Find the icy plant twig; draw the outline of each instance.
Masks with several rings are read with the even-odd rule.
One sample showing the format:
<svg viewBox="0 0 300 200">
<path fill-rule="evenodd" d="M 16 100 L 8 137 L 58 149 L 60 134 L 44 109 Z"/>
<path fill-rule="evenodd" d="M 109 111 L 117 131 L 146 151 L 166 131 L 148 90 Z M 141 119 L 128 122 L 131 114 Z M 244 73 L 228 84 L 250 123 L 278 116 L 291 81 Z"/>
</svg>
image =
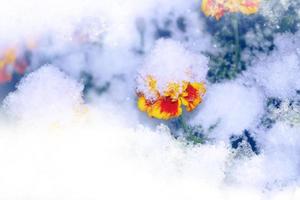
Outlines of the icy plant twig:
<svg viewBox="0 0 300 200">
<path fill-rule="evenodd" d="M 289 123 L 291 125 L 300 125 L 300 105 L 299 105 L 295 103 L 291 103 L 288 101 L 284 101 L 278 109 L 274 109 L 271 114 L 273 118 L 281 121 L 285 121 Z"/>
</svg>

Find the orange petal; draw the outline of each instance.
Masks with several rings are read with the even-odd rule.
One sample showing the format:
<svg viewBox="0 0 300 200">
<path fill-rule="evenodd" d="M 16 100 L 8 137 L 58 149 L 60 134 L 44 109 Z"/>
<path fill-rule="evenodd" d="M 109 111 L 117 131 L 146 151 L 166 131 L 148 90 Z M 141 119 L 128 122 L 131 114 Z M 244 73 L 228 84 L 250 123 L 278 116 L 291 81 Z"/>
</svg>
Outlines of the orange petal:
<svg viewBox="0 0 300 200">
<path fill-rule="evenodd" d="M 244 14 L 253 14 L 257 12 L 259 7 L 260 1 L 261 0 L 203 0 L 202 3 L 202 10 L 206 16 L 210 16 L 215 17 L 218 21 L 225 13 L 226 12 L 230 12 L 234 13 L 236 12 L 240 12 Z"/>
<path fill-rule="evenodd" d="M 214 17 L 218 20 L 224 15 L 225 11 L 224 3 L 222 3 L 223 1 L 220 2 L 216 0 L 203 0 L 201 8 L 204 13 L 206 16 L 210 16 Z"/>
<path fill-rule="evenodd" d="M 256 13 L 258 11 L 260 2 L 259 0 L 243 0 L 243 1 L 240 6 L 240 12 L 242 12 L 244 14 L 248 14 L 248 15 Z"/>
<path fill-rule="evenodd" d="M 202 101 L 202 96 L 205 94 L 206 90 L 204 83 L 198 83 L 194 82 L 196 83 L 188 83 L 184 92 L 182 95 L 181 100 L 183 105 L 186 106 L 186 110 L 190 112 L 191 111 L 195 109 Z"/>
<path fill-rule="evenodd" d="M 0 84 L 6 83 L 7 82 L 11 80 L 12 78 L 12 77 L 8 72 L 7 74 L 6 67 L 4 67 L 0 69 Z"/>
</svg>

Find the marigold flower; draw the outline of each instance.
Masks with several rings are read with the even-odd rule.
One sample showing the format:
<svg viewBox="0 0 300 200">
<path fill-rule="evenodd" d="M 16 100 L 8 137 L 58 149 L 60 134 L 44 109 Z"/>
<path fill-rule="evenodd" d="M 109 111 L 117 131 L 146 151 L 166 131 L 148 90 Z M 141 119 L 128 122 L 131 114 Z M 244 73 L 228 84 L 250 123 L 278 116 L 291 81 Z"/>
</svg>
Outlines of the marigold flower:
<svg viewBox="0 0 300 200">
<path fill-rule="evenodd" d="M 3 83 L 8 81 L 11 80 L 11 73 L 9 71 L 8 66 L 12 64 L 13 64 L 16 59 L 16 50 L 13 48 L 8 48 L 3 52 L 1 57 L 0 58 L 0 83 Z"/>
<path fill-rule="evenodd" d="M 240 12 L 247 15 L 253 14 L 257 12 L 259 7 L 260 1 L 261 0 L 202 0 L 202 10 L 206 16 L 210 16 L 215 17 L 218 21 L 226 12 L 237 13 L 235 12 Z"/>
<path fill-rule="evenodd" d="M 159 119 L 167 120 L 173 118 L 179 117 L 182 113 L 182 106 L 185 106 L 186 110 L 189 112 L 193 111 L 201 102 L 202 98 L 206 91 L 204 83 L 200 83 L 194 82 L 196 83 L 183 82 L 182 84 L 174 83 L 170 83 L 166 90 L 162 94 L 154 87 L 151 88 L 152 84 L 149 84 L 149 90 L 154 90 L 157 95 L 155 98 L 151 98 L 147 99 L 143 93 L 138 93 L 138 108 L 142 111 L 148 113 L 149 116 Z M 153 83 L 154 78 L 147 78 Z"/>
<path fill-rule="evenodd" d="M 178 117 L 182 114 L 184 108 L 189 112 L 193 111 L 201 102 L 202 98 L 205 93 L 205 86 L 204 81 L 206 76 L 208 59 L 204 56 L 196 54 L 186 50 L 180 43 L 175 41 L 162 39 L 157 41 L 156 45 L 146 58 L 144 64 L 139 71 L 139 75 L 137 78 L 137 94 L 138 98 L 137 105 L 140 110 L 147 113 L 151 117 L 159 119 L 166 120 Z"/>
<path fill-rule="evenodd" d="M 11 80 L 12 79 L 12 75 L 14 71 L 18 73 L 19 74 L 23 74 L 25 71 L 28 65 L 28 62 L 24 55 L 23 51 L 19 52 L 17 48 L 15 47 L 11 47 L 6 49 L 0 54 L 0 84 L 3 83 L 5 83 Z"/>
</svg>

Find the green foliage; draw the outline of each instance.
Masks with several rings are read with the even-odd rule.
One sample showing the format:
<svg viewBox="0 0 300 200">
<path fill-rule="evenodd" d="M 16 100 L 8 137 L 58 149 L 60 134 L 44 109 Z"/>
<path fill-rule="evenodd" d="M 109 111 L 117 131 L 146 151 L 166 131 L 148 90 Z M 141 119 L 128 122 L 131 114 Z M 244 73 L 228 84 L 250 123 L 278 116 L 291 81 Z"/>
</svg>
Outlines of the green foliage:
<svg viewBox="0 0 300 200">
<path fill-rule="evenodd" d="M 217 50 L 210 52 L 206 52 L 210 59 L 209 66 L 209 71 L 207 77 L 209 81 L 213 83 L 222 81 L 228 79 L 234 79 L 239 74 L 246 69 L 258 52 L 268 53 L 274 49 L 273 36 L 269 33 L 273 33 L 267 29 L 271 27 L 266 26 L 267 22 L 265 18 L 260 15 L 247 16 L 240 14 L 228 14 L 219 21 L 210 18 L 206 19 L 206 26 L 207 30 L 212 36 L 214 45 Z M 243 56 L 244 52 L 248 54 L 248 56 Z M 254 39 L 260 41 L 250 41 Z M 237 24 L 235 28 L 235 20 Z M 250 34 L 252 37 L 248 38 Z"/>
<path fill-rule="evenodd" d="M 276 31 L 281 33 L 285 32 L 289 32 L 294 33 L 298 31 L 299 29 L 300 20 L 299 17 L 295 17 L 297 16 L 297 12 L 300 6 L 299 5 L 294 7 L 292 6 L 290 6 L 287 11 L 283 14 L 282 18 L 280 18 L 278 25 L 279 29 Z"/>
<path fill-rule="evenodd" d="M 206 23 L 206 29 L 212 36 L 215 49 L 205 53 L 210 58 L 209 67 L 209 71 L 207 77 L 210 82 L 214 83 L 236 78 L 239 74 L 248 68 L 256 58 L 258 54 L 265 53 L 263 54 L 268 54 L 275 49 L 274 40 L 275 34 L 287 32 L 294 33 L 299 31 L 300 19 L 297 13 L 300 7 L 299 1 L 291 4 L 288 8 L 275 23 L 262 15 L 258 14 L 251 15 L 235 14 L 228 14 L 226 15 L 218 21 L 213 18 L 209 18 L 205 17 Z M 238 27 L 235 31 L 234 20 L 238 20 Z M 239 33 L 237 37 L 236 37 L 236 31 Z"/>
</svg>

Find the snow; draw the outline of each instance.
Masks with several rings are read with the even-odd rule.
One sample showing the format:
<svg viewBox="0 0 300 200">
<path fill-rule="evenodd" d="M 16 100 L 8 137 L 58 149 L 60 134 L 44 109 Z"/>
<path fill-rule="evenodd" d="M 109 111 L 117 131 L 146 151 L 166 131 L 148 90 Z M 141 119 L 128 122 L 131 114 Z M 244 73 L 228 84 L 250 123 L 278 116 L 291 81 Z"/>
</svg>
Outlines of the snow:
<svg viewBox="0 0 300 200">
<path fill-rule="evenodd" d="M 265 170 L 269 173 L 270 177 L 267 181 L 271 183 L 274 182 L 279 185 L 284 185 L 290 182 L 294 182 L 298 181 L 299 173 L 299 161 L 298 156 L 300 148 L 299 147 L 299 127 L 291 127 L 286 124 L 281 122 L 275 125 L 269 132 L 262 136 L 261 141 L 265 154 L 265 160 L 264 160 L 266 168 Z"/>
<path fill-rule="evenodd" d="M 202 104 L 199 108 L 197 113 L 193 116 L 191 120 L 191 124 L 196 125 L 202 125 L 207 131 L 211 126 L 216 126 L 213 131 L 209 134 L 210 137 L 215 138 L 219 140 L 228 140 L 231 135 L 240 135 L 245 130 L 255 125 L 262 114 L 264 109 L 264 97 L 262 93 L 258 88 L 252 86 L 247 86 L 240 81 L 236 81 L 234 82 L 229 82 L 221 84 L 209 85 L 208 88 L 207 93 Z"/>
<path fill-rule="evenodd" d="M 252 69 L 248 71 L 246 76 L 254 78 L 258 85 L 262 87 L 267 96 L 273 97 L 277 97 L 285 99 L 294 97 L 296 95 L 296 91 L 299 90 L 300 84 L 300 73 L 299 44 L 299 35 L 283 34 L 285 35 L 279 35 L 276 37 L 275 44 L 278 48 L 269 56 L 261 56 Z"/>
<path fill-rule="evenodd" d="M 24 196 L 31 199 L 45 198 L 50 199 L 80 199 L 84 198 L 93 199 L 103 198 L 108 199 L 141 199 L 163 199 L 167 198 L 180 199 L 187 197 L 195 199 L 201 187 L 201 195 L 210 196 L 215 200 L 221 195 L 214 192 L 222 176 L 221 164 L 226 150 L 223 145 L 215 146 L 209 146 L 199 149 L 186 149 L 164 132 L 147 130 L 143 129 L 135 131 L 122 126 L 115 127 L 106 119 L 106 125 L 101 124 L 101 128 L 96 122 L 88 124 L 89 129 L 81 129 L 77 126 L 54 134 L 45 130 L 34 136 L 32 132 L 7 132 L 1 142 L 1 151 L 0 156 L 5 165 L 1 165 L 1 179 L 0 184 L 2 189 L 1 198 L 12 199 Z M 208 181 L 208 177 L 212 173 L 216 175 Z M 98 116 L 99 121 L 107 116 Z"/>
<path fill-rule="evenodd" d="M 41 3 L 37 0 L 29 0 L 25 2 L 18 0 L 13 0 L 8 2 L 3 2 L 0 11 L 1 15 L 0 26 L 5 28 L 0 30 L 0 37 L 4 39 L 13 39 L 26 36 L 38 36 L 48 30 L 56 31 L 63 36 L 68 36 L 74 27 L 77 24 L 88 18 L 101 22 L 101 27 L 105 27 L 104 31 L 109 33 L 106 38 L 107 43 L 114 44 L 131 41 L 135 34 L 131 34 L 134 32 L 136 17 L 141 17 L 145 15 L 159 16 L 172 10 L 180 11 L 180 12 L 191 9 L 191 5 L 198 5 L 199 1 L 187 1 L 183 2 L 179 0 L 170 1 L 148 0 L 125 0 L 127 1 L 119 0 L 112 1 L 108 0 L 103 0 L 99 1 L 95 0 L 88 0 L 84 1 L 80 0 L 64 1 L 57 0 L 49 1 L 45 1 Z"/>
<path fill-rule="evenodd" d="M 80 110 L 83 103 L 82 94 L 83 86 L 73 80 L 68 78 L 63 72 L 53 66 L 48 65 L 41 68 L 25 77 L 17 87 L 17 90 L 6 97 L 4 101 L 4 109 L 10 119 L 13 120 L 38 125 L 39 121 L 50 124 L 63 124 L 72 120 L 73 116 Z"/>
<path fill-rule="evenodd" d="M 259 141 L 263 147 L 263 155 L 247 155 L 235 153 L 221 140 L 212 144 L 193 146 L 187 145 L 183 142 L 172 137 L 169 128 L 162 124 L 153 129 L 139 123 L 135 110 L 129 105 L 122 103 L 116 104 L 117 99 L 109 99 L 109 95 L 105 96 L 99 101 L 85 105 L 81 98 L 82 86 L 74 80 L 53 66 L 45 66 L 40 69 L 28 75 L 20 84 L 17 91 L 9 95 L 5 101 L 4 111 L 9 117 L 18 118 L 18 123 L 10 123 L 4 126 L 1 132 L 0 158 L 2 162 L 0 169 L 0 185 L 3 191 L 0 195 L 1 198 L 12 199 L 25 196 L 31 199 L 38 199 L 46 197 L 50 199 L 60 199 L 105 198 L 110 199 L 125 198 L 138 199 L 142 198 L 149 199 L 180 199 L 184 198 L 197 199 L 199 195 L 212 199 L 221 199 L 224 195 L 231 199 L 275 199 L 281 195 L 284 198 L 293 194 L 297 190 L 297 186 L 286 187 L 293 177 L 297 177 L 297 129 L 290 128 L 285 125 L 279 125 L 263 135 Z M 209 122 L 215 120 L 219 117 L 225 121 L 220 121 L 219 138 L 222 138 L 221 133 L 226 134 L 223 130 L 238 132 L 250 126 L 260 112 L 262 101 L 259 90 L 236 82 L 229 83 L 212 86 L 202 109 L 215 109 L 205 112 L 216 114 L 216 118 L 211 118 L 207 115 Z M 83 116 L 74 114 L 74 108 L 78 106 L 87 106 L 88 110 Z M 231 106 L 226 107 L 218 102 L 226 99 Z M 56 120 L 65 123 L 53 126 Z M 247 113 L 242 119 L 238 112 Z M 33 121 L 38 122 L 40 126 L 32 125 Z M 262 192 L 269 185 L 269 192 Z M 246 107 L 238 105 L 241 100 Z M 289 137 L 288 141 L 282 138 Z M 240 123 L 230 122 L 235 120 Z"/>
<path fill-rule="evenodd" d="M 147 52 L 153 48 L 154 38 L 157 26 L 164 28 L 165 18 L 173 21 L 169 28 L 172 32 L 173 36 L 182 42 L 190 45 L 190 48 L 197 52 L 202 51 L 208 47 L 210 38 L 203 30 L 203 25 L 197 13 L 194 9 L 200 2 L 191 0 L 183 2 L 181 0 L 169 1 L 147 0 L 140 1 L 134 0 L 114 0 L 116 1 L 104 0 L 99 1 L 93 0 L 83 1 L 79 0 L 71 1 L 60 1 L 58 0 L 41 2 L 34 0 L 30 0 L 25 2 L 18 0 L 13 0 L 10 2 L 4 2 L 0 9 L 1 17 L 0 22 L 0 26 L 6 28 L 0 30 L 1 50 L 5 45 L 16 42 L 32 40 L 38 43 L 37 52 L 32 58 L 37 61 L 30 67 L 35 68 L 41 67 L 39 62 L 43 62 L 43 64 L 52 64 L 58 67 L 67 73 L 79 79 L 83 71 L 93 74 L 93 77 L 100 87 L 115 77 L 121 74 L 130 75 L 134 73 L 136 68 L 141 64 L 142 55 L 137 55 L 133 50 L 138 51 Z M 183 20 L 186 25 L 186 31 L 184 32 L 177 27 L 176 21 L 180 16 L 189 15 Z M 80 38 L 85 38 L 88 44 L 83 44 Z M 145 41 L 141 42 L 141 30 Z M 136 30 L 139 23 L 140 29 Z M 24 13 L 31 13 L 29 16 Z M 99 45 L 95 47 L 95 43 Z"/>
<path fill-rule="evenodd" d="M 260 13 L 264 16 L 268 17 L 272 23 L 276 24 L 284 14 L 286 12 L 287 12 L 290 6 L 293 5 L 297 4 L 297 1 L 289 0 L 270 0 L 272 1 L 266 0 L 262 0 L 261 3 Z M 299 17 L 299 12 L 297 12 L 296 13 Z M 280 28 L 279 26 L 278 28 Z"/>
<path fill-rule="evenodd" d="M 0 168 L 1 179 L 0 184 L 2 190 L 0 198 L 11 199 L 25 196 L 31 199 L 38 199 L 46 197 L 50 199 L 59 199 L 106 198 L 110 199 L 125 198 L 139 199 L 144 196 L 146 199 L 174 197 L 176 199 L 195 196 L 190 192 L 197 192 L 200 186 L 207 189 L 202 191 L 203 195 L 212 195 L 217 198 L 220 194 L 214 194 L 212 186 L 217 187 L 221 182 L 226 158 L 229 151 L 223 143 L 198 147 L 189 147 L 172 137 L 168 128 L 162 124 L 153 130 L 141 125 L 134 127 L 124 119 L 133 114 L 124 109 L 122 110 L 110 100 L 96 106 L 91 103 L 85 117 L 79 117 L 75 120 L 71 116 L 75 117 L 74 108 L 83 105 L 81 97 L 82 86 L 53 66 L 45 66 L 28 75 L 20 84 L 17 91 L 11 94 L 6 98 L 4 108 L 5 114 L 18 120 L 18 124 L 9 124 L 1 133 L 0 158 L 3 163 Z M 53 127 L 56 120 L 64 124 Z M 31 124 L 33 121 L 38 122 L 39 126 Z M 178 188 L 175 193 L 173 188 Z M 214 173 L 214 177 L 209 176 Z"/>
<path fill-rule="evenodd" d="M 206 79 L 209 58 L 203 55 L 203 51 L 214 48 L 210 42 L 212 37 L 206 32 L 203 19 L 199 17 L 200 1 L 124 0 L 86 0 L 60 1 L 13 0 L 0 3 L 0 31 L 1 49 L 9 44 L 33 38 L 38 44 L 33 57 L 34 62 L 15 89 L 1 88 L 1 98 L 10 89 L 11 93 L 5 97 L 0 114 L 0 199 L 186 199 L 248 199 L 255 200 L 300 199 L 299 175 L 299 120 L 299 96 L 300 83 L 299 34 L 275 34 L 275 49 L 270 55 L 258 54 L 244 73 L 234 80 L 211 84 Z M 187 124 L 203 127 L 204 133 L 209 139 L 206 144 L 192 145 L 183 140 L 174 138 L 168 124 L 147 118 L 138 111 L 136 104 L 136 89 L 151 97 L 144 79 L 149 75 L 156 78 L 159 91 L 164 91 L 170 82 L 206 82 L 207 92 L 200 106 L 191 113 L 184 113 Z M 283 0 L 277 4 L 264 2 L 260 13 L 276 21 L 293 1 Z M 245 140 L 237 149 L 231 148 L 231 136 L 241 136 L 247 129 L 255 140 L 260 152 L 256 154 Z M 277 98 L 283 102 L 271 112 L 277 121 L 268 128 L 261 128 L 262 117 L 268 114 L 267 106 L 268 98 Z M 88 91 L 85 97 L 82 76 L 83 72 L 91 73 L 95 87 L 109 86 L 103 91 Z M 172 38 L 158 39 L 157 27 L 172 31 Z M 177 20 L 185 16 L 186 29 L 178 27 Z M 255 43 L 252 32 L 245 36 Z"/>
</svg>

